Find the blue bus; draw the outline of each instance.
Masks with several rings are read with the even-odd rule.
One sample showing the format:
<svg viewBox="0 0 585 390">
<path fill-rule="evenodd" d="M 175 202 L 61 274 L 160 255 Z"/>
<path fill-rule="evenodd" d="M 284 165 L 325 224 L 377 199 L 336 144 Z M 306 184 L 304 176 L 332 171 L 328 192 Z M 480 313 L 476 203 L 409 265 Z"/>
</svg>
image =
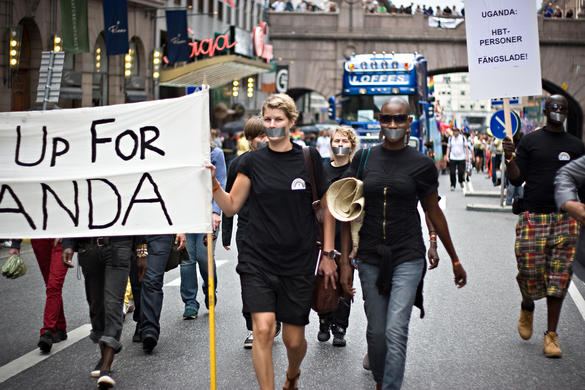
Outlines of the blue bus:
<svg viewBox="0 0 585 390">
<path fill-rule="evenodd" d="M 370 54 L 354 54 L 344 62 L 343 83 L 341 94 L 336 97 L 329 97 L 330 111 L 330 118 L 337 120 L 340 124 L 352 126 L 359 135 L 363 147 L 368 147 L 379 142 L 380 127 L 377 116 L 384 102 L 393 96 L 401 96 L 409 102 L 413 116 L 411 131 L 410 145 L 421 151 L 425 151 L 424 141 L 428 139 L 427 133 L 429 113 L 432 117 L 432 105 L 428 102 L 427 79 L 427 60 L 419 53 L 404 54 L 374 53 Z"/>
</svg>

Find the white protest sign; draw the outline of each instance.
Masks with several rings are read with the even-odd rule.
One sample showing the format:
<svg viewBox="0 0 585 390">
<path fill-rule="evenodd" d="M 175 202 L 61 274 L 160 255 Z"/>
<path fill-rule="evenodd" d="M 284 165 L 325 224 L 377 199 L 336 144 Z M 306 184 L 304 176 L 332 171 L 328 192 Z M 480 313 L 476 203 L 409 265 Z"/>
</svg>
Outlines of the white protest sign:
<svg viewBox="0 0 585 390">
<path fill-rule="evenodd" d="M 465 15 L 467 46 L 471 93 L 472 99 L 500 98 L 538 95 L 542 95 L 542 85 L 536 7 L 534 0 L 467 0 L 465 4 Z"/>
<path fill-rule="evenodd" d="M 210 158 L 209 100 L 208 91 L 202 91 L 181 98 L 99 107 L 46 111 L 0 113 L 0 238 L 36 238 L 101 236 L 211 232 L 211 188 L 210 171 L 203 166 Z"/>
</svg>

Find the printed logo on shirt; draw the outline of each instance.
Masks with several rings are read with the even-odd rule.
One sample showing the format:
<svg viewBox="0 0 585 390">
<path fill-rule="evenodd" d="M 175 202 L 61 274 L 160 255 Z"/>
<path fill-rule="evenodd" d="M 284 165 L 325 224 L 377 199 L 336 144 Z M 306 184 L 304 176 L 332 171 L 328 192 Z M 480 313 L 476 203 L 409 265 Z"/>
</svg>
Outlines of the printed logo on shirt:
<svg viewBox="0 0 585 390">
<path fill-rule="evenodd" d="M 302 190 L 306 189 L 305 181 L 301 178 L 296 178 L 292 181 L 291 186 L 291 190 Z"/>
<path fill-rule="evenodd" d="M 561 152 L 560 154 L 559 152 L 558 159 L 560 161 L 569 161 L 570 159 L 570 155 L 566 152 Z"/>
</svg>

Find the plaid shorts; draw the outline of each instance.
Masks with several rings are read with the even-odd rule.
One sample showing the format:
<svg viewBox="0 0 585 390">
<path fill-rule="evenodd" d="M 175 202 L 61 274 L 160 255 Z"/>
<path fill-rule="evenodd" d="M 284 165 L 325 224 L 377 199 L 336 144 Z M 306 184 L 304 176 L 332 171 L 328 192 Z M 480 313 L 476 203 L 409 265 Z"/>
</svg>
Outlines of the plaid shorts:
<svg viewBox="0 0 585 390">
<path fill-rule="evenodd" d="M 578 235 L 578 223 L 566 213 L 556 213 L 542 214 L 525 211 L 519 217 L 516 227 L 516 234 L 515 251 L 518 270 L 517 281 L 523 295 L 537 300 L 546 296 L 559 297 L 565 297 L 572 275 L 572 267 Z"/>
</svg>

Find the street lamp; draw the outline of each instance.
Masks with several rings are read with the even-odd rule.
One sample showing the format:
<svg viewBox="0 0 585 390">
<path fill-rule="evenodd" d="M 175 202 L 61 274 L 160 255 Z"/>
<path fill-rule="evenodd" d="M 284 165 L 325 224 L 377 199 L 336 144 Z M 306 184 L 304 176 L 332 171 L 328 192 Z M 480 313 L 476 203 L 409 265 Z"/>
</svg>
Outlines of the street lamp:
<svg viewBox="0 0 585 390">
<path fill-rule="evenodd" d="M 9 63 L 10 69 L 16 70 L 18 68 L 21 48 L 22 26 L 18 26 L 10 29 L 9 44 Z"/>
</svg>

